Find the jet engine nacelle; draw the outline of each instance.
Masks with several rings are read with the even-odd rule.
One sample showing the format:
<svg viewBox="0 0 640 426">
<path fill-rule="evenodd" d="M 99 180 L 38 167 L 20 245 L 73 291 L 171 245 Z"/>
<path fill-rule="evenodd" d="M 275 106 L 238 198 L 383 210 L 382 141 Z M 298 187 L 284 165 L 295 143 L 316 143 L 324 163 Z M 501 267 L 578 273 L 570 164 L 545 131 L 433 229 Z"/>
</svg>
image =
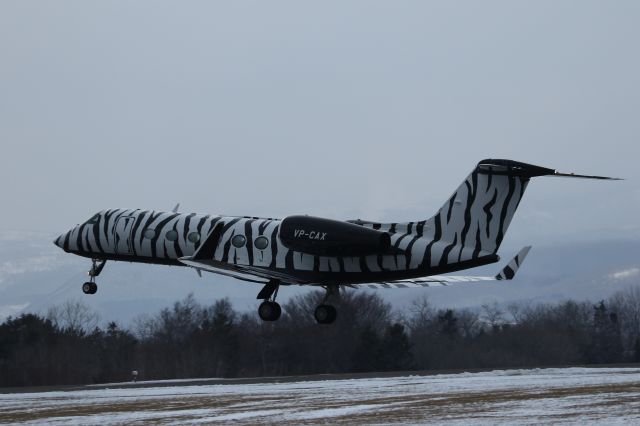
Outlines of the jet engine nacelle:
<svg viewBox="0 0 640 426">
<path fill-rule="evenodd" d="M 385 253 L 391 248 L 390 237 L 388 233 L 375 230 L 351 223 L 328 219 L 309 216 L 296 215 L 284 218 L 281 223 L 279 233 L 280 240 L 284 246 L 292 250 L 316 255 L 331 256 L 359 256 Z"/>
</svg>

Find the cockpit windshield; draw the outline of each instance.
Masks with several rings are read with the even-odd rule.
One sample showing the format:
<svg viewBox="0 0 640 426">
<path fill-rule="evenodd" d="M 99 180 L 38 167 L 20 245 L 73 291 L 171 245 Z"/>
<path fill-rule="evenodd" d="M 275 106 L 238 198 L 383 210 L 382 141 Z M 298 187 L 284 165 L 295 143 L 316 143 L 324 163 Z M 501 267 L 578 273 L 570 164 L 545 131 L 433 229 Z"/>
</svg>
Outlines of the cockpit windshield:
<svg viewBox="0 0 640 426">
<path fill-rule="evenodd" d="M 99 220 L 100 216 L 99 214 L 96 214 L 87 221 L 87 224 L 97 224 Z"/>
</svg>

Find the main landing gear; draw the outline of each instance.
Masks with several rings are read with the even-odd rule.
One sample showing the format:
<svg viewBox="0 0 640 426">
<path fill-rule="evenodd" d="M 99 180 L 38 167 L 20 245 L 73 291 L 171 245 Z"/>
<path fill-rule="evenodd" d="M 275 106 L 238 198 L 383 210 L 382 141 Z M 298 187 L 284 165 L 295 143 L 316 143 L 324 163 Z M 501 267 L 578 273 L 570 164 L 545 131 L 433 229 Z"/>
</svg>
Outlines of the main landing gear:
<svg viewBox="0 0 640 426">
<path fill-rule="evenodd" d="M 88 294 L 95 294 L 97 291 L 97 285 L 94 279 L 100 274 L 106 263 L 106 260 L 100 261 L 96 259 L 92 259 L 92 266 L 88 273 L 89 277 L 89 281 L 85 282 L 82 286 L 83 293 Z"/>
<path fill-rule="evenodd" d="M 281 315 L 281 306 L 274 300 L 276 299 L 280 283 L 278 280 L 270 280 L 263 288 L 256 298 L 265 300 L 260 305 L 258 309 L 258 313 L 261 319 L 265 321 L 275 321 L 279 319 Z"/>
<path fill-rule="evenodd" d="M 325 296 L 321 304 L 315 309 L 314 316 L 316 320 L 319 324 L 331 324 L 336 320 L 337 316 L 337 310 L 333 305 L 327 304 L 328 299 L 333 296 L 339 297 L 339 289 L 338 285 L 329 285 L 325 287 L 326 292 Z"/>
<path fill-rule="evenodd" d="M 264 286 L 256 298 L 263 300 L 258 309 L 258 314 L 263 321 L 275 321 L 279 319 L 282 311 L 280 306 L 275 300 L 279 289 L 280 281 L 276 280 L 271 280 Z M 333 305 L 327 304 L 328 299 L 332 297 L 339 297 L 339 285 L 329 285 L 324 286 L 326 293 L 322 303 L 315 308 L 314 317 L 319 324 L 331 324 L 337 319 L 337 310 Z"/>
</svg>

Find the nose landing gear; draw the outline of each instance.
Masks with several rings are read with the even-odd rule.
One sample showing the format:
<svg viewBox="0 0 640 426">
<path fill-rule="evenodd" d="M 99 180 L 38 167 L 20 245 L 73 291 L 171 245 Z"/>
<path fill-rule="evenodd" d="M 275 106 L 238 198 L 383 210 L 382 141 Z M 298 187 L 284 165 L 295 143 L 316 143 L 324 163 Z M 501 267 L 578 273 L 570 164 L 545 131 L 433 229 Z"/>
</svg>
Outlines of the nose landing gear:
<svg viewBox="0 0 640 426">
<path fill-rule="evenodd" d="M 98 288 L 95 279 L 100 274 L 106 263 L 106 260 L 100 261 L 96 259 L 92 259 L 92 266 L 88 273 L 89 277 L 89 281 L 85 282 L 82 286 L 82 290 L 84 294 L 95 294 Z"/>
<path fill-rule="evenodd" d="M 88 281 L 90 282 L 85 282 L 82 286 L 82 290 L 84 294 L 95 294 L 97 291 L 97 284 L 94 282 Z"/>
</svg>

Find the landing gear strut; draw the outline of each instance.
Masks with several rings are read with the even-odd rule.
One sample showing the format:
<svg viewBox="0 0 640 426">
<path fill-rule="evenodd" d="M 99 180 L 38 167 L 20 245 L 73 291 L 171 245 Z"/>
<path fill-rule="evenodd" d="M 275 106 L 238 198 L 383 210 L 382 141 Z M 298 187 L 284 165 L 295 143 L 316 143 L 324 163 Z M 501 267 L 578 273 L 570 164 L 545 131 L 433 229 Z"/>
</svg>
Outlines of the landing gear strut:
<svg viewBox="0 0 640 426">
<path fill-rule="evenodd" d="M 258 311 L 260 318 L 264 321 L 275 321 L 279 319 L 281 315 L 281 306 L 274 300 L 276 299 L 280 283 L 278 280 L 270 280 L 263 288 L 256 298 L 265 300 L 259 305 Z"/>
<path fill-rule="evenodd" d="M 339 297 L 339 285 L 327 285 L 325 288 L 326 292 L 325 296 L 321 304 L 315 309 L 314 316 L 316 320 L 319 324 L 331 324 L 336 320 L 337 316 L 337 311 L 335 307 L 327 303 L 328 299 L 333 296 L 335 296 L 335 298 Z"/>
<path fill-rule="evenodd" d="M 82 286 L 83 293 L 88 294 L 95 294 L 97 291 L 97 285 L 94 279 L 100 274 L 106 263 L 106 260 L 100 261 L 96 259 L 92 259 L 92 266 L 88 273 L 89 277 L 89 281 L 85 282 Z"/>
<path fill-rule="evenodd" d="M 281 315 L 281 306 L 275 300 L 277 296 L 279 287 L 282 282 L 274 279 L 265 284 L 256 298 L 263 300 L 258 309 L 258 314 L 263 321 L 275 321 L 279 319 Z M 320 324 L 331 324 L 337 319 L 337 309 L 332 305 L 327 303 L 329 299 L 334 299 L 339 297 L 339 285 L 331 284 L 322 287 L 327 291 L 321 304 L 316 307 L 314 314 L 316 321 Z"/>
</svg>

